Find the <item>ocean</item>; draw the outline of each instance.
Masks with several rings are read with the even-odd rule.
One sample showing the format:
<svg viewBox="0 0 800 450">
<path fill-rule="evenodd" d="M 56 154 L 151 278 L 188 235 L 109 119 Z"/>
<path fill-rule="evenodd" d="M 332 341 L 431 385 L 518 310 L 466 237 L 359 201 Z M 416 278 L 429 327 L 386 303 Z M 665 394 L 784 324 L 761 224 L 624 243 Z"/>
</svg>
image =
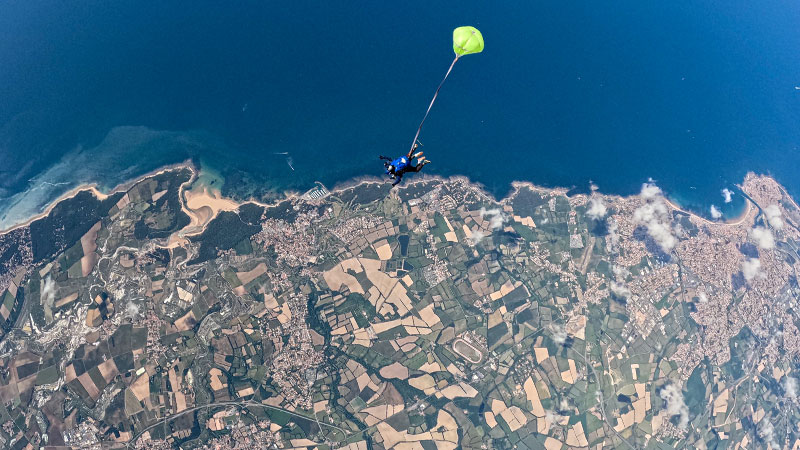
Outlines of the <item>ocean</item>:
<svg viewBox="0 0 800 450">
<path fill-rule="evenodd" d="M 657 2 L 521 1 L 497 2 L 320 2 L 316 1 L 164 2 L 119 1 L 48 2 L 36 0 L 7 0 L 0 5 L 0 229 L 25 219 L 73 186 L 93 181 L 105 189 L 164 165 L 191 159 L 220 173 L 233 192 L 302 190 L 319 180 L 329 187 L 355 177 L 383 173 L 378 155 L 396 156 L 406 151 L 433 92 L 452 59 L 451 33 L 454 26 L 474 25 L 484 33 L 486 50 L 458 61 L 419 138 L 431 163 L 424 171 L 438 175 L 466 175 L 501 198 L 515 179 L 546 186 L 587 187 L 592 181 L 605 193 L 633 195 L 649 177 L 681 204 L 704 214 L 713 203 L 732 216 L 743 206 L 740 195 L 725 205 L 719 191 L 739 183 L 747 171 L 772 174 L 795 195 L 800 194 L 800 26 L 800 2 L 727 0 Z"/>
</svg>

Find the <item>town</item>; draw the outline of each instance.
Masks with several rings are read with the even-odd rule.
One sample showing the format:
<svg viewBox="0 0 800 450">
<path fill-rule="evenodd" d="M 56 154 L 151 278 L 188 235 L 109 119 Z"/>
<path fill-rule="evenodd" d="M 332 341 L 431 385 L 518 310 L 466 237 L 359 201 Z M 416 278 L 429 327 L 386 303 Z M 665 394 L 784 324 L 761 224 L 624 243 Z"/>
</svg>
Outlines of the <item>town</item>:
<svg viewBox="0 0 800 450">
<path fill-rule="evenodd" d="M 422 179 L 396 189 L 371 181 L 332 191 L 319 184 L 306 193 L 269 206 L 255 202 L 191 205 L 185 200 L 198 186 L 196 168 L 186 167 L 160 172 L 102 200 L 87 194 L 65 200 L 46 216 L 0 236 L 0 317 L 3 322 L 0 346 L 0 444 L 5 448 L 305 448 L 309 449 L 498 448 L 755 448 L 800 446 L 795 362 L 800 354 L 797 316 L 800 208 L 772 178 L 749 174 L 740 187 L 748 202 L 742 216 L 727 222 L 704 219 L 676 207 L 654 183 L 645 183 L 639 196 L 619 197 L 518 184 L 507 198 L 497 201 L 466 179 Z"/>
</svg>

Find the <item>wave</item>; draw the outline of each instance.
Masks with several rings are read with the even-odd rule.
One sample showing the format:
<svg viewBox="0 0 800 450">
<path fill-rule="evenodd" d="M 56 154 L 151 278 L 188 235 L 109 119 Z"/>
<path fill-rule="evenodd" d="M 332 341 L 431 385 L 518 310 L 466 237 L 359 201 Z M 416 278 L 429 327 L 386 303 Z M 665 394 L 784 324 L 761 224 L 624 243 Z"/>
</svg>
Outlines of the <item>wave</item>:
<svg viewBox="0 0 800 450">
<path fill-rule="evenodd" d="M 366 172 L 359 164 L 353 165 L 348 161 L 320 173 L 315 172 L 306 165 L 302 169 L 291 161 L 291 167 L 275 163 L 275 157 L 265 159 L 264 154 L 277 153 L 278 148 L 256 150 L 232 149 L 219 137 L 209 132 L 197 130 L 178 131 L 158 130 L 142 126 L 119 126 L 111 129 L 97 146 L 89 148 L 79 146 L 61 155 L 43 170 L 28 180 L 23 190 L 16 192 L 9 189 L 0 190 L 0 230 L 8 229 L 44 212 L 49 206 L 67 193 L 82 185 L 93 185 L 103 192 L 141 177 L 160 168 L 192 159 L 205 170 L 212 168 L 221 169 L 218 178 L 224 182 L 232 172 L 231 185 L 234 189 L 226 194 L 233 198 L 266 197 L 265 189 L 278 196 L 280 191 L 299 190 L 316 180 L 340 186 L 364 180 L 357 174 Z M 670 192 L 670 199 L 701 216 L 708 216 L 709 204 L 718 204 L 726 217 L 734 217 L 744 209 L 744 200 L 722 205 L 721 198 L 705 199 L 695 193 L 690 197 L 678 192 Z M 470 177 L 471 181 L 486 184 L 485 177 Z M 488 189 L 496 197 L 498 189 Z"/>
<path fill-rule="evenodd" d="M 200 131 L 174 131 L 156 130 L 141 126 L 119 126 L 111 129 L 98 145 L 91 148 L 78 147 L 64 154 L 41 172 L 29 179 L 25 189 L 17 193 L 5 192 L 4 198 L 0 198 L 0 229 L 7 229 L 45 211 L 47 207 L 66 193 L 81 185 L 96 185 L 99 190 L 105 192 L 114 187 L 139 177 L 153 170 L 189 159 L 212 146 L 219 146 L 219 140 L 208 133 Z"/>
</svg>

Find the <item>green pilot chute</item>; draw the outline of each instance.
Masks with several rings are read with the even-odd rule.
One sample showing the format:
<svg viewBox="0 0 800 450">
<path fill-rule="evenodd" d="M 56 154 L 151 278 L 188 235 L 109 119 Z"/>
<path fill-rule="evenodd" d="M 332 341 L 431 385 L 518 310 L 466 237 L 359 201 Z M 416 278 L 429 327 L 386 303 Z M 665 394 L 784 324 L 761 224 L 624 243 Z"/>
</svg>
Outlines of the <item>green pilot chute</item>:
<svg viewBox="0 0 800 450">
<path fill-rule="evenodd" d="M 484 48 L 484 42 L 482 34 L 475 27 L 469 26 L 462 26 L 453 30 L 453 47 L 457 58 L 469 54 L 473 54 L 482 52 Z"/>
<path fill-rule="evenodd" d="M 419 136 L 422 127 L 438 95 L 439 91 L 449 75 L 458 59 L 463 56 L 482 52 L 484 48 L 484 40 L 480 31 L 474 27 L 470 26 L 462 26 L 453 30 L 453 48 L 456 55 L 444 77 L 437 88 L 425 114 L 419 126 L 411 145 L 410 155 Z"/>
</svg>

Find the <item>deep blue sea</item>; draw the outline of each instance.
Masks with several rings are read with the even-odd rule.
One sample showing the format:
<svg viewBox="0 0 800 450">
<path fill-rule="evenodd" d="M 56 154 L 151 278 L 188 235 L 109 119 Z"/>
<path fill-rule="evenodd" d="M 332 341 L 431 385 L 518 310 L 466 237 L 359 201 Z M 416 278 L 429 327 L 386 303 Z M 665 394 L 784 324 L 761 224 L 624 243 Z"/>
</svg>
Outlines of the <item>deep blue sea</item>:
<svg viewBox="0 0 800 450">
<path fill-rule="evenodd" d="M 166 164 L 192 158 L 226 175 L 242 173 L 277 190 L 308 188 L 316 179 L 330 186 L 353 177 L 382 174 L 378 154 L 397 155 L 406 151 L 433 91 L 452 60 L 451 30 L 458 25 L 475 25 L 485 34 L 486 51 L 461 59 L 445 85 L 421 135 L 432 175 L 467 175 L 501 197 L 514 179 L 550 186 L 587 186 L 590 179 L 605 193 L 632 194 L 650 177 L 683 204 L 705 212 L 712 203 L 722 206 L 721 188 L 734 186 L 748 170 L 772 174 L 795 195 L 800 194 L 800 3 L 794 0 L 563 1 L 351 2 L 290 1 L 185 2 L 4 0 L 0 8 L 0 228 L 27 217 L 74 184 L 94 181 L 106 188 Z M 735 200 L 723 210 L 733 215 L 739 203 Z"/>
</svg>

